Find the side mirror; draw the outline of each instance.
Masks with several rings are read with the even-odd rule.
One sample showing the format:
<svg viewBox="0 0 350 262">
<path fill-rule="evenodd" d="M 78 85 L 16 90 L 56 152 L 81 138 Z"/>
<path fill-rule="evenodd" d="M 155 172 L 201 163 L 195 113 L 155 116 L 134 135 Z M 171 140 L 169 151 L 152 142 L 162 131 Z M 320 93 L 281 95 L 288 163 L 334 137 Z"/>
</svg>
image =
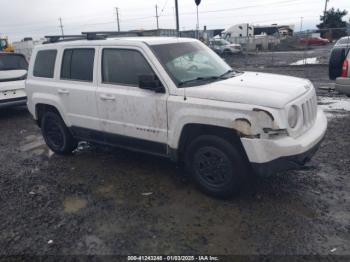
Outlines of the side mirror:
<svg viewBox="0 0 350 262">
<path fill-rule="evenodd" d="M 139 88 L 144 89 L 151 90 L 157 93 L 164 93 L 165 91 L 164 87 L 161 82 L 156 75 L 140 75 L 139 78 Z"/>
</svg>

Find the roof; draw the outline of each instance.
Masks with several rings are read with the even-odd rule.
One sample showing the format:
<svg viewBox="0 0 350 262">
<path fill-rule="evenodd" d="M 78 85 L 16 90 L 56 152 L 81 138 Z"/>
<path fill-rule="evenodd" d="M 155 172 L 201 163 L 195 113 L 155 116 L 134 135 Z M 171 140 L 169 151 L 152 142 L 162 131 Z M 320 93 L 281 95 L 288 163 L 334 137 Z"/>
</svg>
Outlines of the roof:
<svg viewBox="0 0 350 262">
<path fill-rule="evenodd" d="M 84 40 L 66 41 L 59 42 L 53 43 L 49 43 L 42 46 L 48 47 L 57 46 L 83 46 L 81 45 L 88 46 L 112 45 L 124 44 L 126 45 L 139 44 L 146 44 L 150 45 L 167 44 L 185 42 L 193 42 L 198 40 L 190 38 L 167 37 L 113 37 L 115 38 L 110 38 L 98 40 L 90 40 L 82 39 Z"/>
</svg>

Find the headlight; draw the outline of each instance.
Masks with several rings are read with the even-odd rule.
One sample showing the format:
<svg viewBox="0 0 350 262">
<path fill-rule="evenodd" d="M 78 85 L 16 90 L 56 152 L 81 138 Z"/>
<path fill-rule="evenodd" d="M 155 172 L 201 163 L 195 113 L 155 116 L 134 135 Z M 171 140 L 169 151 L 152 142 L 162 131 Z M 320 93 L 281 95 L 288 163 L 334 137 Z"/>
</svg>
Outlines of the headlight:
<svg viewBox="0 0 350 262">
<path fill-rule="evenodd" d="M 298 122 L 298 110 L 297 106 L 294 105 L 290 107 L 288 114 L 288 123 L 291 128 L 295 128 Z"/>
</svg>

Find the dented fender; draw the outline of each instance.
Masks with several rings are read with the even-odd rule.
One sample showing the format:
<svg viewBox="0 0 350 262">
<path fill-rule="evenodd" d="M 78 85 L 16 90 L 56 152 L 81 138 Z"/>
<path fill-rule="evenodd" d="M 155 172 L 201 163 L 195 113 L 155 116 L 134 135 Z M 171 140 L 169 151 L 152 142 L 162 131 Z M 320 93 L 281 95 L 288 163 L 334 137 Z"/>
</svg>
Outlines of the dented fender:
<svg viewBox="0 0 350 262">
<path fill-rule="evenodd" d="M 268 132 L 273 131 L 278 131 L 284 128 L 278 124 L 273 114 L 269 111 L 265 109 L 254 108 L 248 113 L 247 118 L 238 118 L 234 120 L 232 128 L 238 132 L 241 137 L 250 138 L 260 138 L 267 134 Z"/>
</svg>

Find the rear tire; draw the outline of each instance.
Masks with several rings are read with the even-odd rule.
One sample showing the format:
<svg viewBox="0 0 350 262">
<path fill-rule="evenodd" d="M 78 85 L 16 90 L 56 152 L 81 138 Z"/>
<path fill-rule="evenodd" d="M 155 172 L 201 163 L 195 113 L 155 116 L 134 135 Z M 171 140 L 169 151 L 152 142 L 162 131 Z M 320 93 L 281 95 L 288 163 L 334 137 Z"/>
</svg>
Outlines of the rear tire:
<svg viewBox="0 0 350 262">
<path fill-rule="evenodd" d="M 77 148 L 77 141 L 75 140 L 65 124 L 62 119 L 58 114 L 54 112 L 49 111 L 43 114 L 41 121 L 41 126 L 42 134 L 47 145 L 52 151 L 58 154 L 62 155 L 66 155 L 71 154 L 73 150 Z"/>
<path fill-rule="evenodd" d="M 346 58 L 346 50 L 344 49 L 334 49 L 331 54 L 331 56 L 329 62 L 329 78 L 332 80 L 334 80 L 340 76 L 341 76 L 342 69 L 343 63 Z"/>
<path fill-rule="evenodd" d="M 212 135 L 203 135 L 194 140 L 189 146 L 186 151 L 185 158 L 186 165 L 196 183 L 203 192 L 214 197 L 227 198 L 237 193 L 242 185 L 243 179 L 247 171 L 247 164 L 243 157 L 233 144 L 222 138 Z"/>
</svg>

